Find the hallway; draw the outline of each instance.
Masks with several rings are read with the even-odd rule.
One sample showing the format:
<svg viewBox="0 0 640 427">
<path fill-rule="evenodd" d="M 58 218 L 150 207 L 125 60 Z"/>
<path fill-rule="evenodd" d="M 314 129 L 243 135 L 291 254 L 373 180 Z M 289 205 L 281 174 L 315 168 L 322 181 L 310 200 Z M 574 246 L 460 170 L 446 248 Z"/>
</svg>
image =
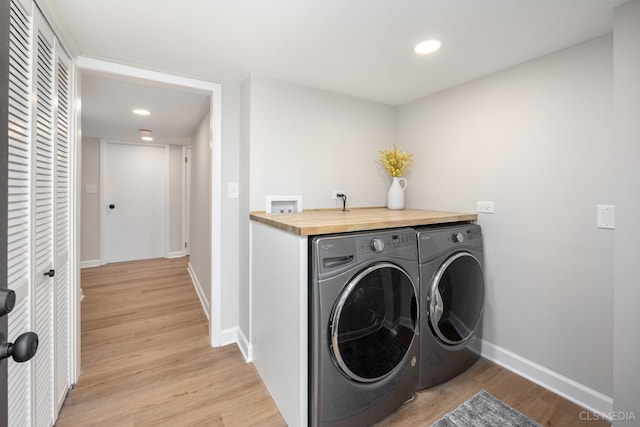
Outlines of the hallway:
<svg viewBox="0 0 640 427">
<path fill-rule="evenodd" d="M 187 272 L 188 258 L 148 260 L 113 264 L 82 270 L 82 286 L 85 297 L 82 303 L 82 372 L 78 383 L 68 396 L 58 418 L 57 426 L 173 426 L 196 425 L 284 425 L 283 420 L 252 364 L 246 364 L 235 344 L 213 349 L 209 346 L 207 320 Z"/>
</svg>

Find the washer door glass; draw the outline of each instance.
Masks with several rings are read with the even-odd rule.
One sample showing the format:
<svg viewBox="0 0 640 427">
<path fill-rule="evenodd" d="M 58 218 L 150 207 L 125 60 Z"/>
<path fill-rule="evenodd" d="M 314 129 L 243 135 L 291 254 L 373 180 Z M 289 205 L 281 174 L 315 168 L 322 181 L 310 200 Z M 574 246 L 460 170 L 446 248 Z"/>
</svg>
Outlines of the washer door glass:
<svg viewBox="0 0 640 427">
<path fill-rule="evenodd" d="M 417 298 L 415 284 L 404 270 L 393 264 L 385 262 L 375 264 L 361 272 L 347 284 L 333 307 L 329 328 L 331 348 L 335 363 L 347 377 L 362 382 L 373 382 L 381 379 L 388 375 L 400 364 L 410 347 L 416 333 L 417 321 Z"/>
<path fill-rule="evenodd" d="M 484 298 L 484 283 L 482 266 L 476 257 L 467 252 L 459 252 L 447 259 L 440 267 L 435 275 L 428 294 L 428 308 L 429 322 L 434 333 L 446 344 L 453 345 L 462 343 L 469 339 L 477 328 L 481 320 Z"/>
</svg>

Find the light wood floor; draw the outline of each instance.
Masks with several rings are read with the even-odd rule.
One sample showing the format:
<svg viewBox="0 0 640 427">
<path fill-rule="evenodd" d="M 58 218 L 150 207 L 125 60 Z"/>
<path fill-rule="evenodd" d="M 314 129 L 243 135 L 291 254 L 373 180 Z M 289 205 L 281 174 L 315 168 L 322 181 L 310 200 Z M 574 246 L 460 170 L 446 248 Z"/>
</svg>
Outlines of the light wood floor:
<svg viewBox="0 0 640 427">
<path fill-rule="evenodd" d="M 79 381 L 64 403 L 56 425 L 63 426 L 284 426 L 284 422 L 252 364 L 246 364 L 235 344 L 212 350 L 208 343 L 207 320 L 186 271 L 187 259 L 163 259 L 114 264 L 82 271 L 82 285 L 85 296 L 82 306 L 82 373 Z M 544 426 L 609 425 L 605 422 L 581 421 L 582 408 L 482 358 L 468 371 L 447 383 L 419 392 L 415 399 L 381 422 L 378 426 L 428 426 L 482 389 L 527 415 Z"/>
</svg>

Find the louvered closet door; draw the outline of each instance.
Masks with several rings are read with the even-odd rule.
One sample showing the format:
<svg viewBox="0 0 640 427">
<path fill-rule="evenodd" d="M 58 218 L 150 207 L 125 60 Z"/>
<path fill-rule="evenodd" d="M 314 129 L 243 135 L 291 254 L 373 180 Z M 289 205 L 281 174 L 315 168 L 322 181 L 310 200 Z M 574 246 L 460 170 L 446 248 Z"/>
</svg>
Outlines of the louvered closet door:
<svg viewBox="0 0 640 427">
<path fill-rule="evenodd" d="M 17 298 L 16 306 L 9 316 L 9 339 L 13 340 L 24 331 L 33 330 L 39 335 L 39 351 L 30 362 L 22 364 L 9 361 L 8 400 L 8 426 L 52 426 L 69 388 L 70 380 L 70 273 L 69 252 L 70 242 L 70 139 L 71 95 L 70 60 L 59 47 L 52 31 L 31 0 L 11 0 L 10 19 L 10 35 L 9 130 L 8 277 L 9 287 L 15 290 Z"/>
<path fill-rule="evenodd" d="M 33 176 L 32 228 L 33 236 L 33 282 L 34 298 L 33 311 L 35 319 L 34 329 L 39 337 L 39 348 L 34 360 L 35 426 L 52 426 L 54 419 L 54 383 L 53 379 L 54 365 L 54 279 L 47 274 L 54 268 L 54 165 L 55 151 L 54 126 L 54 36 L 39 13 L 36 13 L 34 39 L 34 78 L 33 142 L 33 156 L 32 160 Z"/>
<path fill-rule="evenodd" d="M 31 271 L 31 160 L 32 156 L 31 143 L 31 93 L 32 23 L 30 15 L 20 1 L 12 0 L 10 6 L 9 67 L 10 71 L 9 88 L 9 152 L 8 165 L 9 181 L 8 194 L 8 286 L 16 292 L 16 304 L 13 311 L 8 315 L 9 342 L 14 342 L 19 335 L 32 329 L 30 281 Z M 31 384 L 32 374 L 32 362 L 18 363 L 8 360 L 8 426 L 30 426 L 32 422 L 31 412 L 32 406 Z"/>
<path fill-rule="evenodd" d="M 55 162 L 55 271 L 54 304 L 55 308 L 54 355 L 54 386 L 55 412 L 59 411 L 69 389 L 70 331 L 69 311 L 70 305 L 70 276 L 69 265 L 70 211 L 70 142 L 71 92 L 70 61 L 68 57 L 58 49 L 56 57 L 56 111 L 55 122 L 56 126 L 55 149 L 56 156 Z"/>
</svg>

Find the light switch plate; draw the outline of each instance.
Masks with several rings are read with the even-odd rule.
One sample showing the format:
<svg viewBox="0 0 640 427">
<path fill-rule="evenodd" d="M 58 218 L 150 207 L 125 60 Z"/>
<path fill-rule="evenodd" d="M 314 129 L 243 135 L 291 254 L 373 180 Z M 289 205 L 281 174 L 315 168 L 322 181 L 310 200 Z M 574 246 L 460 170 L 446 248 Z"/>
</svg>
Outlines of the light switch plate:
<svg viewBox="0 0 640 427">
<path fill-rule="evenodd" d="M 228 198 L 231 199 L 239 198 L 239 183 L 235 182 L 231 182 L 229 183 L 228 184 Z"/>
<path fill-rule="evenodd" d="M 89 184 L 85 185 L 85 193 L 88 194 L 96 194 L 97 192 L 97 185 L 95 184 Z"/>
<path fill-rule="evenodd" d="M 615 205 L 597 205 L 597 227 L 605 229 L 615 229 Z"/>
</svg>

